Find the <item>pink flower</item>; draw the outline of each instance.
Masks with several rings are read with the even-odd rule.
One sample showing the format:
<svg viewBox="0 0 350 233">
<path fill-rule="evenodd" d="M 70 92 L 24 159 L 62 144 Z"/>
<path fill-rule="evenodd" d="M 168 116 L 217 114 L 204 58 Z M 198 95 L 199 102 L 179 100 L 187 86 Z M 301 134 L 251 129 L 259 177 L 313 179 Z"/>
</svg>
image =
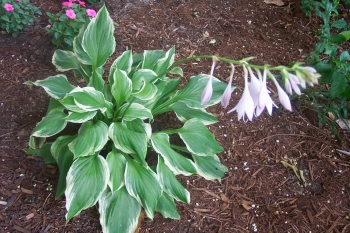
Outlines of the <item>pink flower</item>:
<svg viewBox="0 0 350 233">
<path fill-rule="evenodd" d="M 45 27 L 50 28 L 51 28 L 52 25 L 49 24 Z"/>
<path fill-rule="evenodd" d="M 10 11 L 14 11 L 14 9 L 12 5 L 7 3 L 5 4 L 4 4 L 3 8 L 4 6 L 5 10 L 9 12 Z"/>
<path fill-rule="evenodd" d="M 234 111 L 237 111 L 238 116 L 238 120 L 240 120 L 243 116 L 243 121 L 246 114 L 248 118 L 251 122 L 253 119 L 254 111 L 255 107 L 254 106 L 254 102 L 250 94 L 248 86 L 249 85 L 248 80 L 248 72 L 245 66 L 243 66 L 244 71 L 245 87 L 241 98 L 236 106 L 227 113 L 230 113 Z"/>
<path fill-rule="evenodd" d="M 66 16 L 71 19 L 75 19 L 76 17 L 76 15 L 74 11 L 70 9 L 68 10 L 66 10 Z"/>
<path fill-rule="evenodd" d="M 229 102 L 230 98 L 231 100 L 232 87 L 231 87 L 233 75 L 234 75 L 234 66 L 235 65 L 231 64 L 231 73 L 229 77 L 229 82 L 222 96 L 221 100 L 221 104 L 225 109 L 228 106 Z"/>
<path fill-rule="evenodd" d="M 83 7 L 85 7 L 85 2 L 81 1 L 78 0 L 78 3 Z M 92 17 L 92 16 L 91 15 L 91 17 Z"/>
<path fill-rule="evenodd" d="M 17 0 L 17 2 L 20 2 L 22 0 Z"/>
<path fill-rule="evenodd" d="M 214 56 L 213 55 L 213 60 L 211 70 L 209 79 L 207 84 L 202 93 L 201 98 L 201 105 L 206 104 L 211 98 L 213 92 L 212 81 L 213 74 L 216 63 L 219 60 Z"/>
<path fill-rule="evenodd" d="M 63 7 L 64 6 L 71 7 L 73 6 L 73 3 L 71 2 L 62 2 Z"/>
<path fill-rule="evenodd" d="M 91 9 L 86 9 L 86 12 L 88 16 L 92 17 L 92 18 L 96 16 L 96 14 L 95 10 Z"/>
</svg>

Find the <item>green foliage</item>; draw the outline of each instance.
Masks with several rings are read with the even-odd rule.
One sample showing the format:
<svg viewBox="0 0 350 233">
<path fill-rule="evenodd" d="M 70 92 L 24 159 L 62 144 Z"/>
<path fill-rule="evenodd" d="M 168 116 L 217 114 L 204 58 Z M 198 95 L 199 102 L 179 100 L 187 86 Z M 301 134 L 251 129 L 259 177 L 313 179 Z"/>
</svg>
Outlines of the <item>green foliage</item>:
<svg viewBox="0 0 350 233">
<path fill-rule="evenodd" d="M 102 0 L 86 0 L 91 4 L 94 4 L 100 2 L 104 1 Z"/>
<path fill-rule="evenodd" d="M 66 217 L 68 221 L 85 209 L 99 203 L 100 221 L 104 232 L 134 232 L 137 226 L 137 221 L 143 208 L 149 218 L 153 219 L 156 210 L 166 217 L 177 219 L 181 218 L 176 209 L 175 200 L 190 203 L 190 194 L 175 177 L 179 174 L 186 175 L 198 174 L 209 180 L 220 180 L 227 170 L 220 162 L 216 154 L 224 151 L 206 126 L 217 121 L 213 115 L 206 112 L 205 107 L 218 103 L 227 85 L 213 78 L 213 99 L 205 105 L 200 104 L 202 90 L 209 79 L 209 75 L 199 75 L 191 78 L 190 83 L 179 91 L 180 78 L 168 78 L 169 73 L 183 74 L 181 68 L 172 68 L 175 54 L 174 47 L 167 51 L 155 50 L 136 55 L 127 50 L 114 61 L 106 75 L 104 69 L 105 62 L 115 50 L 114 27 L 107 10 L 104 6 L 98 13 L 79 33 L 72 41 L 73 51 L 57 50 L 53 56 L 53 63 L 59 71 L 73 70 L 76 75 L 85 79 L 86 85 L 81 87 L 70 84 L 66 76 L 61 74 L 25 84 L 43 87 L 51 99 L 47 114 L 37 125 L 32 132 L 27 153 L 37 156 L 42 156 L 48 163 L 57 162 L 60 174 L 56 198 L 65 193 L 67 213 Z M 169 111 L 174 111 L 183 124 L 182 128 L 157 130 L 154 119 Z M 78 124 L 79 130 L 68 135 L 53 137 L 64 130 L 68 123 Z M 102 77 L 108 77 L 108 83 Z"/>
<path fill-rule="evenodd" d="M 35 14 L 42 15 L 41 11 L 35 6 L 30 4 L 28 0 L 1 0 L 0 15 L 0 28 L 4 29 L 8 33 L 12 35 L 13 37 L 17 37 L 20 31 L 24 30 L 24 27 L 34 22 Z M 5 4 L 10 4 L 14 10 L 5 10 Z"/>
<path fill-rule="evenodd" d="M 321 18 L 323 22 L 320 26 L 318 33 L 320 40 L 317 44 L 315 50 L 310 55 L 308 59 L 309 64 L 315 67 L 316 69 L 322 76 L 319 81 L 322 85 L 319 89 L 309 90 L 305 92 L 305 97 L 312 102 L 318 113 L 320 126 L 324 123 L 332 123 L 333 128 L 334 130 L 334 122 L 330 122 L 325 116 L 326 116 L 328 112 L 332 112 L 336 119 L 344 118 L 347 119 L 348 115 L 350 92 L 350 56 L 348 51 L 339 51 L 338 47 L 343 43 L 348 41 L 350 38 L 350 33 L 349 26 L 343 18 L 339 19 L 337 10 L 340 3 L 340 0 L 334 1 L 324 0 L 320 1 L 306 0 L 302 0 L 302 10 L 311 17 L 312 12 L 314 11 L 316 15 Z"/>
</svg>

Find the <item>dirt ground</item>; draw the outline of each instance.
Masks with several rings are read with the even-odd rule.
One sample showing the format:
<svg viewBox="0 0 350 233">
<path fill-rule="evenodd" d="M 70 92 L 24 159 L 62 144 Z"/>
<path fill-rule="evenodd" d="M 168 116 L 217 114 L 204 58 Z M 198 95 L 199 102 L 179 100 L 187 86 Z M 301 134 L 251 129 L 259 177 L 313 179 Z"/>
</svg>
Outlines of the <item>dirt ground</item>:
<svg viewBox="0 0 350 233">
<path fill-rule="evenodd" d="M 219 157 L 229 171 L 221 181 L 208 181 L 198 176 L 178 177 L 191 194 L 191 204 L 176 203 L 182 220 L 165 219 L 158 213 L 153 221 L 146 219 L 141 223 L 140 232 L 145 233 L 175 232 L 180 233 L 208 232 L 214 233 L 249 232 L 343 232 L 350 232 L 350 166 L 350 158 L 337 150 L 350 151 L 348 132 L 341 131 L 342 140 L 335 137 L 328 126 L 318 127 L 317 113 L 311 109 L 300 108 L 293 103 L 293 112 L 275 110 L 272 117 L 266 113 L 252 122 L 237 122 L 237 114 L 229 114 L 220 105 L 209 108 L 221 121 L 209 127 L 225 150 Z M 138 52 L 154 49 L 167 49 L 176 45 L 176 60 L 193 55 L 211 55 L 215 54 L 235 60 L 254 55 L 256 64 L 286 65 L 290 62 L 301 61 L 313 50 L 318 38 L 316 34 L 320 22 L 315 17 L 307 18 L 300 9 L 300 0 L 285 1 L 284 7 L 268 4 L 261 0 L 191 0 L 118 1 L 106 0 L 106 5 L 113 19 L 119 23 L 115 33 L 117 43 L 116 56 L 129 49 Z M 90 208 L 66 224 L 64 196 L 55 201 L 54 195 L 59 173 L 57 166 L 46 165 L 38 158 L 26 155 L 21 149 L 26 148 L 30 133 L 38 121 L 44 116 L 49 98 L 42 89 L 23 85 L 24 81 L 44 79 L 57 73 L 51 62 L 51 58 L 56 48 L 51 44 L 51 37 L 45 33 L 45 27 L 48 23 L 45 12 L 57 13 L 61 8 L 61 1 L 51 0 L 30 0 L 44 13 L 16 39 L 1 32 L 0 37 L 0 192 L 0 232 L 41 232 L 101 232 L 97 208 Z M 211 60 L 202 60 L 183 64 L 185 80 L 193 75 L 210 72 Z M 229 67 L 221 62 L 215 71 L 215 76 L 225 81 L 229 74 Z M 241 72 L 238 68 L 234 85 L 242 88 L 243 82 Z M 230 109 L 236 105 L 241 93 L 237 88 L 229 107 Z M 282 160 L 295 164 L 296 172 L 282 164 Z M 347 8 L 341 7 L 341 14 L 349 21 Z M 301 170 L 305 178 L 305 183 L 297 178 Z M 95 5 L 96 11 L 101 6 Z"/>
</svg>

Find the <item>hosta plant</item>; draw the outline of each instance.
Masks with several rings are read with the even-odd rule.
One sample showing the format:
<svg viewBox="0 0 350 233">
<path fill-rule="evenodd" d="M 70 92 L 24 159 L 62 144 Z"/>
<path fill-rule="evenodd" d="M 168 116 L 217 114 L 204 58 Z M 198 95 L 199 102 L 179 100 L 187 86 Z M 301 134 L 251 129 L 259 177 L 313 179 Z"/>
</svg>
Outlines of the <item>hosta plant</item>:
<svg viewBox="0 0 350 233">
<path fill-rule="evenodd" d="M 57 50 L 53 56 L 53 63 L 59 71 L 74 71 L 75 76 L 84 78 L 86 85 L 80 86 L 73 86 L 64 74 L 53 75 L 46 79 L 33 82 L 29 81 L 25 84 L 43 87 L 47 94 L 51 97 L 46 116 L 36 125 L 30 137 L 29 146 L 25 151 L 30 154 L 43 157 L 45 163 L 57 163 L 60 171 L 59 181 L 56 193 L 56 199 L 64 193 L 66 198 L 67 222 L 82 211 L 98 203 L 101 224 L 104 232 L 135 232 L 142 207 L 149 219 L 153 219 L 156 210 L 165 217 L 180 219 L 174 201 L 190 203 L 190 194 L 175 177 L 180 174 L 186 176 L 197 174 L 209 180 L 220 179 L 228 169 L 219 160 L 217 154 L 223 151 L 212 133 L 205 126 L 217 122 L 216 118 L 204 109 L 209 106 L 218 103 L 227 85 L 212 77 L 214 93 L 206 104 L 201 104 L 201 94 L 211 76 L 203 74 L 192 77 L 184 88 L 178 89 L 182 72 L 180 67 L 171 68 L 174 60 L 174 47 L 166 52 L 158 50 L 146 51 L 141 54 L 134 54 L 130 51 L 126 51 L 113 62 L 107 72 L 104 68 L 106 61 L 115 50 L 114 27 L 107 11 L 104 6 L 91 21 L 82 28 L 73 42 L 73 51 Z M 182 124 L 180 128 L 163 129 L 159 126 L 154 127 L 155 118 L 159 117 L 170 111 L 174 111 Z M 74 129 L 71 124 L 76 124 L 79 129 L 64 135 L 64 128 Z M 167 74 L 172 74 L 173 78 L 169 78 Z"/>
</svg>

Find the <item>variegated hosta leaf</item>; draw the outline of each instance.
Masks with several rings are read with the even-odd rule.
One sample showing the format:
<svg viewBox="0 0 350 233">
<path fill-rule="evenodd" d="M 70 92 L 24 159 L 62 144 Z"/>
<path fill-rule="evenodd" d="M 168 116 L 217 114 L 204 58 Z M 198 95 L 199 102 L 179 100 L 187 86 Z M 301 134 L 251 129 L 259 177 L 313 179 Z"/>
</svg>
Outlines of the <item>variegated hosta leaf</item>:
<svg viewBox="0 0 350 233">
<path fill-rule="evenodd" d="M 102 67 L 101 67 L 94 70 L 90 79 L 88 83 L 88 86 L 90 86 L 97 90 L 98 91 L 103 92 L 104 90 L 105 81 L 103 80 L 102 75 L 103 70 Z"/>
<path fill-rule="evenodd" d="M 165 56 L 166 52 L 162 50 L 145 50 L 143 54 L 143 58 L 142 69 L 153 69 L 153 68 L 159 59 L 163 58 Z"/>
<path fill-rule="evenodd" d="M 82 42 L 82 46 L 84 50 L 89 56 L 91 58 L 93 70 L 99 67 L 104 65 L 107 59 L 115 50 L 116 43 L 114 36 L 114 28 L 113 23 L 105 6 L 103 6 L 98 12 L 96 16 L 91 21 L 85 30 Z M 101 29 L 104 31 L 101 34 Z"/>
<path fill-rule="evenodd" d="M 187 149 L 192 153 L 203 156 L 216 154 L 223 151 L 223 149 L 216 140 L 214 135 L 210 132 L 204 124 L 197 119 L 189 119 L 184 125 L 181 129 L 175 130 L 179 135 L 186 145 Z"/>
<path fill-rule="evenodd" d="M 130 103 L 126 103 L 119 109 L 120 115 L 123 115 L 123 120 L 126 121 L 131 121 L 135 119 L 148 119 L 152 120 L 153 118 L 153 116 L 150 110 L 146 108 L 142 105 L 137 103 L 131 103 L 131 105 L 128 104 Z"/>
<path fill-rule="evenodd" d="M 144 83 L 143 84 L 138 91 L 132 93 L 133 96 L 142 100 L 150 100 L 157 94 L 158 90 L 156 85 L 152 83 L 145 82 L 144 80 L 140 80 Z"/>
<path fill-rule="evenodd" d="M 120 189 L 112 193 L 107 189 L 103 194 L 99 202 L 100 222 L 104 233 L 133 233 L 136 231 L 138 224 L 138 220 L 141 212 L 141 208 L 140 204 L 136 200 L 136 199 L 129 195 L 129 194 L 124 186 Z"/>
<path fill-rule="evenodd" d="M 171 74 L 177 74 L 181 76 L 182 78 L 183 76 L 183 71 L 181 67 L 174 67 L 173 69 L 168 72 Z"/>
<path fill-rule="evenodd" d="M 79 34 L 74 38 L 73 43 L 73 50 L 77 57 L 80 62 L 86 65 L 92 65 L 92 63 L 91 59 L 87 53 L 84 50 L 82 46 L 82 42 L 85 30 L 90 22 L 90 18 L 87 17 L 86 21 L 83 27 L 79 29 Z"/>
<path fill-rule="evenodd" d="M 55 109 L 61 111 L 62 113 L 65 109 L 65 107 L 57 100 L 53 98 L 50 98 L 49 105 L 47 109 L 46 114 L 48 114 L 51 110 Z"/>
<path fill-rule="evenodd" d="M 40 156 L 46 164 L 55 164 L 57 163 L 55 159 L 52 155 L 50 150 L 52 143 L 47 143 L 36 149 L 30 149 L 32 148 L 27 149 L 23 149 L 24 152 L 31 155 L 36 156 Z"/>
<path fill-rule="evenodd" d="M 173 104 L 167 109 L 175 111 L 176 114 L 180 121 L 184 122 L 190 119 L 195 118 L 199 120 L 205 125 L 209 125 L 218 122 L 217 118 L 212 114 L 205 111 L 207 110 L 203 109 L 198 109 L 189 107 L 183 102 L 177 102 Z"/>
<path fill-rule="evenodd" d="M 86 111 L 92 111 L 101 110 L 101 112 L 105 112 L 106 109 L 104 96 L 102 92 L 98 91 L 92 87 L 85 87 L 83 88 L 77 88 L 72 92 L 67 95 L 73 97 L 74 99 L 75 104 L 80 108 Z"/>
<path fill-rule="evenodd" d="M 228 84 L 222 82 L 216 78 L 212 76 L 213 92 L 212 97 L 206 104 L 202 105 L 201 103 L 201 97 L 202 93 L 208 82 L 210 76 L 206 74 L 201 74 L 194 77 L 191 77 L 189 81 L 186 86 L 182 89 L 176 92 L 173 98 L 176 98 L 177 101 L 181 101 L 185 102 L 187 106 L 195 108 L 205 108 L 212 105 L 219 103 L 224 92 Z"/>
<path fill-rule="evenodd" d="M 117 107 L 120 107 L 123 102 L 127 100 L 130 96 L 132 91 L 132 82 L 125 71 L 117 69 L 116 68 L 114 73 L 112 77 L 113 83 L 111 87 L 111 92 L 116 102 Z"/>
<path fill-rule="evenodd" d="M 94 124 L 93 122 L 89 121 L 82 124 L 81 128 L 79 130 L 78 137 L 74 140 L 68 145 L 70 149 L 74 155 L 74 158 L 82 157 L 94 154 L 99 151 L 103 149 L 108 140 L 108 127 L 103 121 L 98 121 Z"/>
<path fill-rule="evenodd" d="M 216 179 L 220 181 L 221 181 L 221 179 L 224 175 L 224 173 L 228 171 L 227 167 L 225 167 L 220 161 L 216 154 L 209 156 L 200 156 L 193 154 L 192 153 L 193 160 L 194 158 L 196 169 L 197 167 L 198 174 L 208 180 L 212 180 Z"/>
<path fill-rule="evenodd" d="M 87 112 L 83 109 L 77 106 L 76 102 L 75 101 L 74 97 L 67 95 L 67 96 L 60 100 L 59 101 L 65 108 L 71 111 L 80 113 L 84 113 Z"/>
<path fill-rule="evenodd" d="M 49 137 L 54 135 L 60 132 L 66 127 L 67 123 L 64 119 L 67 115 L 61 111 L 60 110 L 54 109 L 49 112 L 36 126 L 33 130 L 32 135 L 32 136 L 39 137 Z"/>
<path fill-rule="evenodd" d="M 156 174 L 148 167 L 144 167 L 139 163 L 131 159 L 128 159 L 126 167 L 125 176 L 125 185 L 127 190 L 129 194 L 133 197 L 141 204 L 145 211 L 148 217 L 152 219 L 154 218 L 154 213 L 157 203 L 162 192 L 160 184 Z"/>
<path fill-rule="evenodd" d="M 158 156 L 157 172 L 159 179 L 164 191 L 172 197 L 179 201 L 181 201 L 186 203 L 190 203 L 190 194 L 182 185 L 176 178 L 173 172 L 168 168 L 164 162 L 163 158 L 160 156 Z"/>
<path fill-rule="evenodd" d="M 74 161 L 68 172 L 66 181 L 67 185 L 65 193 L 66 199 L 66 206 L 67 212 L 66 216 L 67 222 L 73 217 L 79 214 L 83 210 L 95 205 L 100 198 L 103 192 L 106 188 L 109 177 L 109 170 L 108 165 L 104 158 L 99 155 L 94 156 L 81 157 Z"/>
<path fill-rule="evenodd" d="M 66 76 L 61 74 L 55 76 L 51 76 L 46 79 L 33 82 L 29 81 L 28 81 L 24 83 L 30 85 L 34 84 L 34 85 L 43 87 L 46 92 L 53 98 L 56 99 L 60 99 L 64 98 L 66 94 L 70 93 L 74 88 L 74 86 L 69 83 Z"/>
<path fill-rule="evenodd" d="M 80 65 L 80 62 L 77 57 L 76 54 L 70 51 L 66 51 L 58 49 L 59 50 L 56 50 L 52 58 L 52 62 L 56 67 L 58 71 L 67 71 L 73 69 L 79 69 Z"/>
<path fill-rule="evenodd" d="M 81 113 L 75 112 L 69 112 L 69 115 L 63 119 L 69 122 L 76 123 L 83 123 L 90 120 L 96 116 L 97 111 L 93 111 L 95 112 L 85 112 Z"/>
<path fill-rule="evenodd" d="M 169 140 L 169 136 L 167 134 L 163 133 L 159 132 L 161 133 L 153 133 L 151 137 L 151 141 L 153 149 L 163 157 L 165 163 L 174 174 L 176 175 L 180 174 L 188 176 L 193 174 L 197 172 L 194 165 L 192 161 L 186 158 L 172 149 L 170 146 Z"/>
<path fill-rule="evenodd" d="M 140 69 L 135 72 L 132 77 L 133 87 L 133 91 L 136 92 L 140 90 L 143 85 L 144 82 L 150 83 L 155 82 L 158 77 L 158 76 L 153 70 L 149 69 Z"/>
<path fill-rule="evenodd" d="M 173 64 L 175 55 L 175 47 L 173 47 L 167 51 L 164 57 L 158 60 L 153 70 L 159 75 L 165 75 L 166 70 Z"/>
<path fill-rule="evenodd" d="M 109 82 L 111 86 L 114 84 L 114 80 L 112 77 L 112 76 L 117 68 L 118 69 L 124 71 L 125 71 L 128 75 L 131 70 L 132 65 L 133 61 L 132 51 L 131 50 L 127 50 L 113 62 L 112 66 L 111 66 L 109 74 L 110 74 L 109 78 Z"/>
<path fill-rule="evenodd" d="M 177 211 L 175 203 L 172 197 L 170 197 L 167 193 L 163 192 L 158 202 L 156 207 L 156 211 L 161 213 L 164 218 L 170 218 L 178 220 L 180 219 L 180 216 L 178 212 Z"/>
<path fill-rule="evenodd" d="M 151 124 L 147 123 L 140 119 L 135 119 L 131 121 L 126 121 L 124 122 L 127 128 L 132 131 L 141 133 L 145 133 L 146 134 L 148 139 L 150 139 L 152 132 Z"/>
<path fill-rule="evenodd" d="M 116 122 L 110 125 L 109 129 L 108 134 L 114 143 L 115 147 L 125 153 L 130 154 L 136 158 L 141 164 L 146 165 L 145 159 L 147 150 L 147 143 L 148 141 L 146 133 L 141 133 L 129 130 L 124 123 Z"/>
<path fill-rule="evenodd" d="M 113 147 L 113 150 L 107 155 L 107 159 L 106 160 L 108 164 L 110 171 L 110 176 L 108 184 L 112 192 L 114 192 L 118 190 L 122 187 L 124 186 L 124 176 L 126 164 L 126 161 L 124 155 L 120 152 L 116 151 Z"/>
<path fill-rule="evenodd" d="M 73 163 L 73 157 L 74 157 L 73 153 L 69 150 L 68 145 L 71 142 L 77 137 L 75 136 L 62 136 L 57 138 L 51 147 L 51 152 L 57 163 L 59 168 L 59 181 L 57 187 L 55 198 L 57 199 L 63 194 L 64 194 L 66 187 L 66 176 L 72 163 Z"/>
</svg>

